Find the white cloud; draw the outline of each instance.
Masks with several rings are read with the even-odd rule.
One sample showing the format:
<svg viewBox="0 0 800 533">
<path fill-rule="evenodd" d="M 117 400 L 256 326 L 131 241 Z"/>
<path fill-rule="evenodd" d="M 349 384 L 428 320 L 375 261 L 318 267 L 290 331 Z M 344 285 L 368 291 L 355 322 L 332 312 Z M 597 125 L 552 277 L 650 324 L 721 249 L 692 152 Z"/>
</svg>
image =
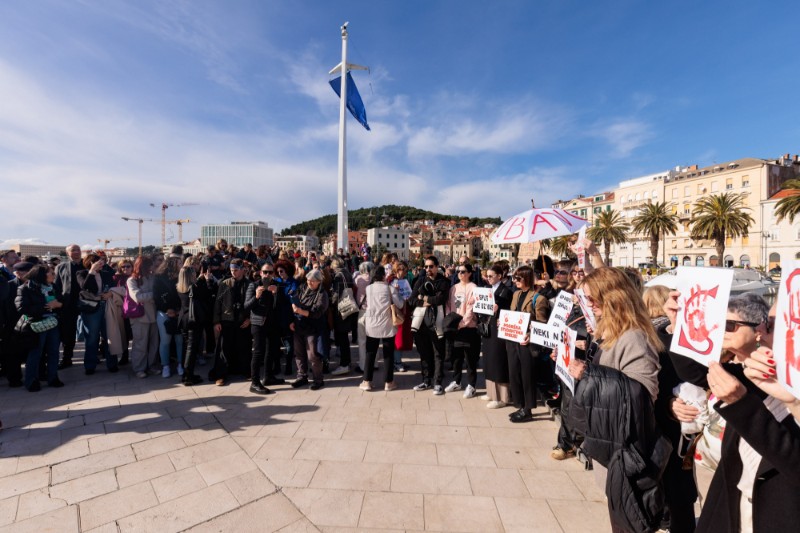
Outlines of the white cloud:
<svg viewBox="0 0 800 533">
<path fill-rule="evenodd" d="M 591 135 L 602 139 L 609 144 L 612 150 L 611 156 L 621 158 L 628 157 L 632 152 L 652 139 L 654 135 L 651 127 L 646 123 L 640 120 L 634 119 L 615 119 L 606 124 L 595 127 L 591 131 Z"/>
</svg>

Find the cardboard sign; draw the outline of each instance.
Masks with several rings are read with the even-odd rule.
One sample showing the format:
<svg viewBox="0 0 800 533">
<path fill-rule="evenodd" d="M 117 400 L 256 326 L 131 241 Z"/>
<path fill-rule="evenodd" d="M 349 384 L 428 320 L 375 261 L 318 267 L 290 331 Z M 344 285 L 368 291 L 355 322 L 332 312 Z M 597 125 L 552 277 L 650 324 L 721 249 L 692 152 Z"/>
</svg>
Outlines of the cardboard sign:
<svg viewBox="0 0 800 533">
<path fill-rule="evenodd" d="M 472 290 L 475 301 L 473 308 L 473 312 L 478 314 L 493 315 L 494 313 L 494 292 L 492 288 L 476 288 Z"/>
<path fill-rule="evenodd" d="M 730 269 L 681 266 L 677 268 L 676 285 L 681 294 L 678 300 L 678 314 L 670 350 L 675 353 L 688 357 L 706 366 L 711 361 L 718 361 L 723 340 L 727 309 L 734 272 Z"/>
<path fill-rule="evenodd" d="M 560 328 L 564 327 L 572 310 L 573 304 L 573 295 L 563 290 L 558 293 L 555 299 L 553 310 L 548 320 L 548 325 Z"/>
<path fill-rule="evenodd" d="M 590 304 L 587 297 L 582 289 L 579 288 L 575 290 L 575 294 L 578 298 L 578 300 L 580 307 L 585 319 L 585 322 L 594 332 L 597 328 L 597 323 Z"/>
<path fill-rule="evenodd" d="M 575 356 L 575 351 L 577 339 L 577 332 L 570 328 L 563 328 L 561 331 L 561 341 L 558 346 L 556 354 L 556 374 L 574 395 L 574 379 L 569 375 L 568 370 L 569 363 Z"/>
<path fill-rule="evenodd" d="M 523 341 L 527 333 L 530 320 L 530 313 L 501 310 L 498 322 L 498 338 L 509 340 L 519 343 Z"/>
<path fill-rule="evenodd" d="M 563 326 L 558 327 L 534 321 L 530 322 L 530 342 L 537 345 L 547 348 L 554 349 L 558 347 L 561 339 L 561 333 L 563 329 Z"/>
<path fill-rule="evenodd" d="M 790 260 L 785 260 L 781 263 L 782 277 L 779 289 L 773 343 L 773 349 L 778 381 L 791 392 L 795 397 L 800 398 L 800 261 Z"/>
<path fill-rule="evenodd" d="M 575 252 L 577 256 L 578 266 L 581 269 L 585 270 L 586 264 L 586 252 L 584 244 L 586 237 L 586 228 L 585 226 L 580 229 L 578 233 L 578 238 L 577 242 L 575 246 Z"/>
</svg>

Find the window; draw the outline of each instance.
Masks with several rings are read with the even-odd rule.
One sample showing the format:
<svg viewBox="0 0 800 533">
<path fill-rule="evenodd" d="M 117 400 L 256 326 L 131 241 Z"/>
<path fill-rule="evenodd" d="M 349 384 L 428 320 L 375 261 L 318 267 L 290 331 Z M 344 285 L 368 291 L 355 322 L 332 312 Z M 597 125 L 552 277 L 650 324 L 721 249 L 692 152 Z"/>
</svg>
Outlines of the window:
<svg viewBox="0 0 800 533">
<path fill-rule="evenodd" d="M 749 245 L 749 236 L 743 236 L 742 239 L 742 246 L 746 246 Z"/>
<path fill-rule="evenodd" d="M 777 228 L 772 228 L 770 231 L 770 235 L 769 237 L 770 241 L 778 241 L 779 239 L 779 229 Z"/>
<path fill-rule="evenodd" d="M 742 177 L 742 187 L 749 187 L 749 175 L 746 175 Z"/>
<path fill-rule="evenodd" d="M 640 193 L 636 193 L 635 196 L 635 200 L 638 201 L 640 200 Z"/>
<path fill-rule="evenodd" d="M 676 204 L 672 204 L 671 209 L 672 207 L 672 214 L 677 214 L 678 206 Z"/>
<path fill-rule="evenodd" d="M 654 189 L 652 192 L 652 198 L 654 199 L 658 198 L 658 191 Z"/>
<path fill-rule="evenodd" d="M 677 248 L 677 240 L 673 239 L 671 243 L 671 247 L 674 249 Z"/>
<path fill-rule="evenodd" d="M 727 180 L 726 178 L 726 190 L 730 190 L 733 189 L 733 182 L 732 178 L 728 178 Z"/>
<path fill-rule="evenodd" d="M 382 236 L 381 233 L 378 233 L 378 236 L 377 236 L 379 240 Z"/>
<path fill-rule="evenodd" d="M 601 212 L 602 208 L 600 207 L 594 207 L 593 212 L 594 214 Z"/>
<path fill-rule="evenodd" d="M 604 200 L 603 196 L 596 196 L 594 199 L 595 202 L 599 202 Z"/>
<path fill-rule="evenodd" d="M 687 203 L 686 202 L 683 206 L 683 214 L 688 215 L 692 214 L 691 213 L 691 205 Z"/>
<path fill-rule="evenodd" d="M 689 239 L 684 239 L 683 244 L 684 247 L 689 247 L 691 244 L 691 240 Z"/>
<path fill-rule="evenodd" d="M 690 188 L 688 185 L 684 187 L 684 196 L 686 197 L 690 196 Z"/>
<path fill-rule="evenodd" d="M 733 239 L 730 237 L 726 237 L 726 238 L 725 242 L 726 246 L 731 246 L 733 242 Z"/>
<path fill-rule="evenodd" d="M 677 188 L 676 188 L 672 190 L 672 197 L 673 199 L 678 198 L 678 192 Z"/>
<path fill-rule="evenodd" d="M 580 214 L 581 217 L 585 218 L 587 215 L 587 210 L 585 209 L 581 209 Z"/>
<path fill-rule="evenodd" d="M 649 192 L 647 191 L 646 190 L 643 194 L 643 199 L 648 199 L 649 197 Z"/>
<path fill-rule="evenodd" d="M 703 184 L 698 184 L 697 187 L 697 194 L 700 195 L 704 193 L 705 188 Z"/>
</svg>

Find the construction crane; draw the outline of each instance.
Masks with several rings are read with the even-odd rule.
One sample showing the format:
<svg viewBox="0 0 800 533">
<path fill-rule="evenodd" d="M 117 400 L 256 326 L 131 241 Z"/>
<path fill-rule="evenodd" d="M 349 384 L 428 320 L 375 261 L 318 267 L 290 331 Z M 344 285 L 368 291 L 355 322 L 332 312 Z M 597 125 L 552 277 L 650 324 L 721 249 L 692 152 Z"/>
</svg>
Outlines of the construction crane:
<svg viewBox="0 0 800 533">
<path fill-rule="evenodd" d="M 161 222 L 162 226 L 161 233 L 161 242 L 163 248 L 166 244 L 166 212 L 167 208 L 172 207 L 178 207 L 200 205 L 196 203 L 168 203 L 164 202 L 160 204 L 150 203 L 149 205 L 152 207 L 161 207 Z"/>
<path fill-rule="evenodd" d="M 189 223 L 192 221 L 189 219 L 178 219 L 176 220 L 169 220 L 165 221 L 165 224 L 176 224 L 178 227 L 178 242 L 183 243 L 183 237 L 182 228 L 184 223 Z"/>
<path fill-rule="evenodd" d="M 106 251 L 108 250 L 108 245 L 110 242 L 125 241 L 133 240 L 135 238 L 131 237 L 113 237 L 115 238 L 101 239 L 97 239 L 98 243 L 102 243 L 103 245 L 103 250 Z"/>
<path fill-rule="evenodd" d="M 142 255 L 142 224 L 146 221 L 151 222 L 155 222 L 156 220 L 149 218 L 127 217 L 120 217 L 126 221 L 134 221 L 138 222 L 138 239 L 139 255 Z M 163 232 L 162 237 L 163 239 Z"/>
</svg>

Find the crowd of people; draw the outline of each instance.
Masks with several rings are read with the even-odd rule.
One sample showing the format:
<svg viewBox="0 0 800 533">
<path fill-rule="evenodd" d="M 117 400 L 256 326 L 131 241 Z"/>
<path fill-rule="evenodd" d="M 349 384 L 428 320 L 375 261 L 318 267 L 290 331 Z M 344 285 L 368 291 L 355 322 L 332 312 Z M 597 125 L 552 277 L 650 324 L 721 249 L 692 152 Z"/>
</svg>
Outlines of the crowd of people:
<svg viewBox="0 0 800 533">
<path fill-rule="evenodd" d="M 383 391 L 396 390 L 395 372 L 407 372 L 413 348 L 418 352 L 422 379 L 412 390 L 439 396 L 455 393 L 485 401 L 488 409 L 510 408 L 509 421 L 522 424 L 536 421 L 536 407 L 546 405 L 560 414 L 561 424 L 551 458 L 560 461 L 580 456 L 605 490 L 614 531 L 741 531 L 792 530 L 800 515 L 800 428 L 797 423 L 800 402 L 777 383 L 771 348 L 775 314 L 761 297 L 749 294 L 730 300 L 720 361 L 707 367 L 669 351 L 680 295 L 660 286 L 645 289 L 639 271 L 606 267 L 592 242 L 586 242 L 586 265 L 544 257 L 512 270 L 507 262 L 497 262 L 481 270 L 466 257 L 447 267 L 430 255 L 418 269 L 389 253 L 378 259 L 340 253 L 332 257 L 250 247 L 235 250 L 222 240 L 202 255 L 185 254 L 178 246 L 167 256 L 157 254 L 111 264 L 102 253 L 83 254 L 77 244 L 67 247 L 68 260 L 55 266 L 5 250 L 0 255 L 0 359 L 8 384 L 39 392 L 42 383 L 61 388 L 58 370 L 72 366 L 76 338 L 85 341 L 84 374 L 94 375 L 102 360 L 108 373 L 128 364 L 137 378 L 178 376 L 187 387 L 204 382 L 197 368 L 208 366 L 207 379 L 222 387 L 235 375 L 249 379 L 252 394 L 272 394 L 271 386 L 289 382 L 292 388 L 322 389 L 326 376 L 361 375 L 360 389 L 374 391 L 377 355 L 383 349 Z M 521 342 L 500 339 L 498 321 L 502 310 L 529 313 L 531 321 L 546 323 L 560 292 L 571 294 L 581 287 L 596 321 L 593 327 L 576 304 L 566 322 L 578 332 L 575 355 L 568 365 L 574 392 L 556 378 L 553 350 L 532 343 L 527 334 Z M 699 494 L 694 469 L 709 468 L 715 471 L 698 522 L 693 509 Z M 493 315 L 473 312 L 477 287 L 493 289 Z M 485 394 L 479 394 L 479 368 L 484 372 Z M 356 361 L 350 344 L 358 346 Z"/>
</svg>

